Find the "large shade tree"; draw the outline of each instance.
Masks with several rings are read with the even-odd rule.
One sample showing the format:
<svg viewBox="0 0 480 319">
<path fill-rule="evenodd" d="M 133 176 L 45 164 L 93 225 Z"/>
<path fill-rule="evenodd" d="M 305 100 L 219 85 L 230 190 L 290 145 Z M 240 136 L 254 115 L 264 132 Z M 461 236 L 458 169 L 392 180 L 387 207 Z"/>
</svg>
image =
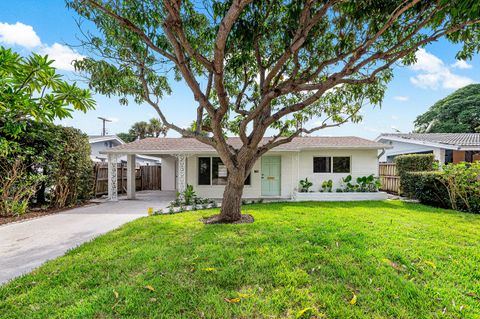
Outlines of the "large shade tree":
<svg viewBox="0 0 480 319">
<path fill-rule="evenodd" d="M 272 148 L 290 142 L 296 137 L 350 121 L 360 121 L 359 109 L 365 103 L 380 105 L 395 63 L 410 64 L 414 62 L 416 49 L 445 36 L 454 43 L 463 43 L 457 58 L 470 58 L 479 48 L 479 21 L 480 3 L 476 0 L 439 0 L 435 1 L 405 0 L 322 0 L 269 0 L 189 1 L 171 0 L 155 1 L 133 0 L 68 0 L 68 6 L 96 25 L 99 32 L 86 33 L 85 45 L 96 52 L 96 58 L 88 58 L 76 63 L 76 68 L 90 76 L 90 88 L 107 95 L 118 95 L 124 104 L 130 96 L 137 103 L 148 103 L 157 111 L 162 121 L 169 129 L 212 146 L 218 153 L 229 173 L 220 215 L 213 217 L 210 222 L 232 222 L 241 219 L 240 205 L 244 182 L 255 162 Z M 160 102 L 163 96 L 171 92 L 169 79 L 184 80 L 199 105 L 192 117 L 195 121 L 194 128 L 184 128 L 168 120 Z M 239 136 L 242 144 L 234 148 L 225 137 L 232 134 Z"/>
<path fill-rule="evenodd" d="M 444 98 L 438 101 L 433 105 L 424 113 L 418 116 L 415 121 L 415 131 L 421 133 L 465 133 L 480 132 L 480 84 L 471 84 L 458 90 Z"/>
</svg>

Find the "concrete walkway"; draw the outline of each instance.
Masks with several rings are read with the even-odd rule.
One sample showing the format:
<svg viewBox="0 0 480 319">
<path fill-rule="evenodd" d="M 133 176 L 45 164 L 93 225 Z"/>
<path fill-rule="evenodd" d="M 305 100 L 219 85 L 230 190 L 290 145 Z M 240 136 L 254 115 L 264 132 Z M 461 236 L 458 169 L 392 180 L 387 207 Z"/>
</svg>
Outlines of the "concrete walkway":
<svg viewBox="0 0 480 319">
<path fill-rule="evenodd" d="M 164 208 L 175 196 L 174 192 L 144 191 L 137 193 L 137 200 L 127 200 L 121 197 L 118 202 L 105 202 L 97 204 L 91 204 L 59 213 L 11 224 L 0 226 L 0 284 L 8 281 L 13 278 L 29 272 L 49 260 L 63 255 L 66 251 L 137 218 L 147 215 L 147 208 L 152 207 L 156 209 Z"/>
</svg>

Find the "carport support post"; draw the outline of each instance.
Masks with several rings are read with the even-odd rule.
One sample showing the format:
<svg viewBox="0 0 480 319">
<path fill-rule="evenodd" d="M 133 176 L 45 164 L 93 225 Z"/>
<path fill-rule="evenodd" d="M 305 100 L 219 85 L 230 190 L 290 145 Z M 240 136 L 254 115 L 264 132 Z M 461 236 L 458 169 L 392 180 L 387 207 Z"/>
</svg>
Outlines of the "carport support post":
<svg viewBox="0 0 480 319">
<path fill-rule="evenodd" d="M 115 154 L 108 154 L 108 199 L 111 201 L 117 201 L 118 199 L 117 177 L 117 155 Z"/>
<path fill-rule="evenodd" d="M 135 177 L 136 169 L 136 158 L 135 154 L 128 154 L 127 157 L 127 199 L 135 199 L 136 183 L 136 175 Z"/>
<path fill-rule="evenodd" d="M 184 154 L 178 154 L 177 156 L 176 154 L 177 164 L 177 174 L 178 178 L 177 187 L 178 187 L 177 192 L 181 192 L 185 191 L 187 185 L 186 176 L 186 155 Z"/>
</svg>

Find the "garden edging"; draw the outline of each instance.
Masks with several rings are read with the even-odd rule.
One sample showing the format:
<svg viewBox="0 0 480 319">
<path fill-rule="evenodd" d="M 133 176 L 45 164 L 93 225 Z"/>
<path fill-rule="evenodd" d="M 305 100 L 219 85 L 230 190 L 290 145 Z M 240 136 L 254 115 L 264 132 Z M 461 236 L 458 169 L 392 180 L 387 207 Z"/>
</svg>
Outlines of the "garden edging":
<svg viewBox="0 0 480 319">
<path fill-rule="evenodd" d="M 307 192 L 294 192 L 292 197 L 292 201 L 357 201 L 380 200 L 387 200 L 389 195 L 385 192 Z"/>
</svg>

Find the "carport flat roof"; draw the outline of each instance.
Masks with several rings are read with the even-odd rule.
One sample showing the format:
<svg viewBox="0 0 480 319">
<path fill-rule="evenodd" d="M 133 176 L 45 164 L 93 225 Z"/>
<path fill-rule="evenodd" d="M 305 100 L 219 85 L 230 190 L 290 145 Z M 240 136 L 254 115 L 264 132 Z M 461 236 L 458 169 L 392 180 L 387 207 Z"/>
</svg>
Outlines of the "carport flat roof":
<svg viewBox="0 0 480 319">
<path fill-rule="evenodd" d="M 215 152 L 214 148 L 199 141 L 193 138 L 148 138 L 124 144 L 104 151 L 103 154 L 166 154 L 189 153 L 204 153 Z M 346 136 L 330 137 L 324 136 L 320 137 L 316 136 L 314 137 L 299 137 L 295 138 L 289 143 L 278 146 L 270 151 L 273 152 L 296 151 L 325 149 L 380 149 L 391 148 L 391 146 L 381 143 L 362 138 L 351 136 Z M 230 137 L 227 142 L 235 148 L 239 148 L 243 145 L 239 137 Z M 267 143 L 272 137 L 265 137 L 260 145 Z"/>
</svg>

